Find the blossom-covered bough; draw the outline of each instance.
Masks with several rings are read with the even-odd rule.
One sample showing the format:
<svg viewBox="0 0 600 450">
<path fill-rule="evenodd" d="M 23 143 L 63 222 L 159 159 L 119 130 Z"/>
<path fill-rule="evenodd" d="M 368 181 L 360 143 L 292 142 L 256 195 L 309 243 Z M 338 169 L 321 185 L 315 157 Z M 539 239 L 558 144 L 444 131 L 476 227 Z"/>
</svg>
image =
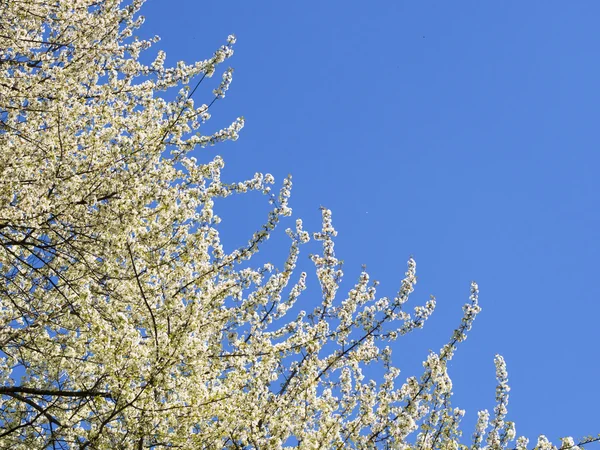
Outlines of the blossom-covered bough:
<svg viewBox="0 0 600 450">
<path fill-rule="evenodd" d="M 376 297 L 376 286 L 365 270 L 343 300 L 337 292 L 342 277 L 341 262 L 335 257 L 331 211 L 322 209 L 323 227 L 313 237 L 322 243 L 322 254 L 312 256 L 323 297 L 318 307 L 307 313 L 293 306 L 306 286 L 306 273 L 294 274 L 300 247 L 310 239 L 300 220 L 287 233 L 291 240 L 289 256 L 279 271 L 268 263 L 254 268 L 251 259 L 284 215 L 289 216 L 290 179 L 285 179 L 279 193 L 271 193 L 272 175 L 258 173 L 251 179 L 232 184 L 221 182 L 222 158 L 200 163 L 191 154 L 197 148 L 236 138 L 245 121 L 241 118 L 214 134 L 200 132 L 214 101 L 224 97 L 233 76 L 227 68 L 209 104 L 194 104 L 195 89 L 233 54 L 233 36 L 207 60 L 165 68 L 164 52 L 145 65 L 139 55 L 158 39 L 138 40 L 132 33 L 144 22 L 138 13 L 143 1 L 95 0 L 1 0 L 0 13 L 0 449 L 117 449 L 136 448 L 231 449 L 296 447 L 306 449 L 381 448 L 399 449 L 468 448 L 527 448 L 527 439 L 516 439 L 515 424 L 505 420 L 509 388 L 504 360 L 497 356 L 497 405 L 492 415 L 482 410 L 472 440 L 461 437 L 460 422 L 464 412 L 449 405 L 453 388 L 446 367 L 479 312 L 477 284 L 473 283 L 462 321 L 442 350 L 427 357 L 421 377 L 400 381 L 386 343 L 422 327 L 435 308 L 435 298 L 409 312 L 405 306 L 416 282 L 416 265 L 412 257 L 398 293 L 392 298 Z M 245 247 L 227 254 L 221 245 L 213 208 L 215 199 L 252 191 L 262 191 L 273 205 L 265 223 Z M 366 363 L 380 364 L 385 375 L 379 384 L 365 379 L 363 369 Z M 578 442 L 566 437 L 559 448 L 570 449 L 599 439 L 590 437 Z M 555 449 L 542 435 L 535 448 Z M 178 91 L 172 100 L 161 93 Z"/>
</svg>

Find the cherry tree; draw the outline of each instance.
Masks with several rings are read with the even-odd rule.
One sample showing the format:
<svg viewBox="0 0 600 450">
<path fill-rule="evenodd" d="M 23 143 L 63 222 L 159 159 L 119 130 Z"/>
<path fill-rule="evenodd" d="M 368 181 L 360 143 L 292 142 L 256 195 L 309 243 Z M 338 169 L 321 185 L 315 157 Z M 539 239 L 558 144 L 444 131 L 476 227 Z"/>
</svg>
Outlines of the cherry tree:
<svg viewBox="0 0 600 450">
<path fill-rule="evenodd" d="M 245 123 L 242 117 L 213 134 L 202 133 L 214 102 L 224 97 L 232 80 L 232 69 L 221 69 L 233 53 L 233 35 L 207 60 L 166 68 L 164 52 L 158 51 L 152 63 L 143 63 L 140 55 L 159 39 L 140 40 L 132 33 L 142 25 L 141 0 L 3 0 L 0 9 L 0 448 L 20 449 L 71 448 L 83 449 L 170 448 L 208 449 L 349 448 L 556 449 L 543 435 L 529 448 L 527 438 L 517 438 L 514 422 L 506 420 L 509 389 L 505 361 L 496 356 L 496 406 L 492 413 L 481 411 L 472 439 L 462 436 L 460 422 L 465 412 L 451 406 L 452 385 L 446 367 L 480 311 L 477 284 L 472 282 L 462 321 L 439 352 L 427 355 L 421 376 L 400 380 L 398 369 L 392 365 L 389 343 L 422 327 L 435 308 L 435 298 L 408 310 L 407 305 L 416 282 L 416 262 L 410 257 L 399 291 L 389 298 L 376 295 L 377 285 L 364 270 L 349 293 L 338 294 L 343 269 L 334 252 L 335 231 L 330 210 L 322 208 L 322 229 L 311 237 L 323 244 L 319 255 L 311 255 L 322 295 L 319 305 L 306 313 L 295 304 L 306 287 L 307 273 L 295 273 L 301 246 L 311 238 L 299 219 L 286 232 L 290 240 L 289 255 L 278 270 L 271 264 L 257 264 L 251 259 L 283 218 L 290 215 L 291 177 L 273 192 L 274 177 L 260 173 L 234 184 L 220 181 L 224 163 L 219 155 L 202 164 L 193 155 L 198 149 L 236 138 Z M 272 206 L 264 224 L 245 246 L 228 254 L 220 242 L 214 200 L 251 191 L 260 191 Z M 195 103 L 199 86 L 218 71 L 223 75 L 208 104 Z M 378 364 L 384 376 L 379 384 L 366 378 L 362 371 L 368 363 Z M 578 442 L 566 437 L 558 446 L 571 450 L 600 438 L 588 437 Z"/>
</svg>

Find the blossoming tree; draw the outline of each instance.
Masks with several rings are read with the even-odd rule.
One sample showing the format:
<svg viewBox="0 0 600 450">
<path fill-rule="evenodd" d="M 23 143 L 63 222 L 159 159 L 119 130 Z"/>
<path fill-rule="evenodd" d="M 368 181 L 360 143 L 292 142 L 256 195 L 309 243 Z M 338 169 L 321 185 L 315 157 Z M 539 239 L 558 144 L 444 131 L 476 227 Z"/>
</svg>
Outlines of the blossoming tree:
<svg viewBox="0 0 600 450">
<path fill-rule="evenodd" d="M 3 0 L 0 9 L 0 449 L 243 448 L 274 449 L 290 446 L 309 449 L 376 448 L 527 448 L 527 439 L 516 437 L 514 424 L 506 420 L 509 387 L 504 359 L 497 355 L 497 405 L 492 414 L 482 410 L 470 444 L 461 435 L 459 424 L 464 412 L 450 406 L 452 386 L 446 367 L 479 312 L 477 285 L 473 282 L 462 322 L 441 350 L 428 356 L 421 376 L 398 381 L 399 370 L 391 365 L 389 342 L 422 327 L 435 308 L 435 298 L 409 312 L 405 307 L 416 282 L 414 260 L 409 258 L 407 272 L 395 297 L 380 297 L 365 270 L 347 295 L 337 294 L 342 275 L 341 262 L 335 257 L 331 211 L 322 209 L 322 230 L 313 236 L 322 243 L 322 254 L 311 256 L 323 296 L 318 307 L 305 313 L 292 308 L 305 287 L 306 273 L 293 274 L 301 246 L 310 239 L 300 220 L 289 230 L 290 254 L 279 271 L 272 264 L 255 265 L 252 258 L 283 216 L 289 216 L 290 179 L 285 179 L 279 192 L 272 194 L 273 176 L 258 173 L 251 179 L 232 184 L 221 182 L 222 158 L 200 163 L 191 155 L 196 148 L 237 139 L 244 118 L 211 135 L 200 132 L 214 101 L 225 96 L 233 72 L 227 68 L 210 104 L 195 105 L 194 93 L 233 53 L 233 36 L 207 60 L 165 68 L 165 54 L 160 51 L 152 63 L 144 64 L 139 55 L 158 39 L 140 40 L 132 35 L 144 20 L 137 14 L 143 0 L 122 4 L 120 0 Z M 249 191 L 262 191 L 273 206 L 265 223 L 244 247 L 227 254 L 221 246 L 213 200 Z M 380 384 L 364 379 L 365 363 L 378 363 L 385 374 Z M 542 435 L 536 449 L 555 448 Z M 560 449 L 577 448 L 573 439 L 564 438 Z M 157 93 L 178 90 L 173 99 Z M 597 440 L 589 436 L 577 445 Z"/>
</svg>

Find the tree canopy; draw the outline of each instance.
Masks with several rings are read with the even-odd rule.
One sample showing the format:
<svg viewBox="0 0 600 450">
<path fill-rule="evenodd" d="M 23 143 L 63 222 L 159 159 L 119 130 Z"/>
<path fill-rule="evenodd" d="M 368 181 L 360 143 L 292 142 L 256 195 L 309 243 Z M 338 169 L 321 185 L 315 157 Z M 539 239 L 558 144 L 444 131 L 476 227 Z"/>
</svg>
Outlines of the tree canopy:
<svg viewBox="0 0 600 450">
<path fill-rule="evenodd" d="M 381 297 L 365 268 L 349 293 L 339 294 L 343 266 L 336 256 L 331 211 L 322 207 L 322 229 L 311 236 L 322 244 L 321 254 L 311 255 L 321 290 L 321 304 L 309 312 L 295 304 L 306 287 L 307 273 L 294 273 L 301 246 L 312 238 L 299 219 L 286 232 L 290 239 L 289 255 L 278 270 L 271 264 L 255 264 L 252 258 L 283 217 L 290 216 L 291 177 L 273 193 L 274 177 L 257 172 L 253 178 L 230 184 L 220 181 L 224 163 L 219 155 L 202 164 L 193 155 L 198 148 L 236 139 L 245 122 L 242 117 L 213 134 L 202 132 L 214 102 L 226 96 L 233 72 L 226 68 L 209 104 L 195 104 L 194 93 L 233 55 L 234 35 L 207 60 L 165 68 L 165 54 L 159 50 L 152 63 L 144 63 L 140 55 L 159 39 L 141 40 L 133 34 L 144 22 L 139 13 L 143 1 L 95 0 L 4 0 L 0 10 L 0 448 L 21 449 L 70 448 L 88 449 L 163 448 L 205 449 L 352 448 L 490 448 L 528 448 L 527 438 L 517 438 L 514 422 L 506 420 L 509 389 L 505 361 L 496 356 L 496 409 L 481 412 L 471 443 L 461 435 L 460 421 L 465 412 L 451 406 L 452 384 L 446 367 L 480 311 L 477 284 L 472 282 L 462 321 L 440 350 L 427 356 L 422 375 L 401 381 L 388 343 L 422 327 L 435 308 L 435 298 L 408 310 L 407 304 L 416 282 L 416 262 L 410 257 L 401 287 L 393 297 Z M 221 245 L 214 200 L 251 191 L 260 191 L 272 206 L 263 226 L 244 246 L 228 254 Z M 383 374 L 380 384 L 365 378 L 363 368 L 370 363 L 379 365 Z M 535 449 L 556 449 L 541 435 Z M 564 438 L 560 449 L 578 448 L 573 438 Z M 589 436 L 577 445 L 598 440 Z"/>
</svg>

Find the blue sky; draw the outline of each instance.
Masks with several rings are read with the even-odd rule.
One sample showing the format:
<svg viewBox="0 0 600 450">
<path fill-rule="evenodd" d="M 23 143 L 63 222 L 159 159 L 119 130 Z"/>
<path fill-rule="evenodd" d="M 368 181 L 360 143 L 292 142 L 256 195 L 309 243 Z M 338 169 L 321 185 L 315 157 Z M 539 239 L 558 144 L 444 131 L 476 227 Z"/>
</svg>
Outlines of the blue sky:
<svg viewBox="0 0 600 450">
<path fill-rule="evenodd" d="M 470 436 L 478 409 L 494 409 L 494 354 L 501 353 L 507 360 L 511 390 L 508 419 L 516 421 L 518 435 L 577 436 L 599 433 L 600 375 L 600 289 L 597 272 L 600 253 L 598 198 L 600 74 L 598 59 L 600 3 L 593 1 L 414 2 L 392 1 L 217 2 L 148 0 L 143 13 L 147 20 L 140 34 L 162 36 L 157 48 L 167 51 L 167 63 L 205 59 L 232 33 L 237 34 L 234 81 L 226 98 L 215 105 L 210 127 L 221 127 L 243 114 L 247 123 L 238 142 L 198 151 L 199 158 L 220 154 L 226 160 L 225 180 L 232 181 L 250 177 L 257 171 L 272 173 L 279 182 L 290 172 L 293 176 L 292 209 L 312 232 L 320 227 L 320 204 L 331 209 L 337 230 L 336 255 L 345 261 L 345 288 L 356 280 L 363 262 L 380 285 L 380 295 L 395 294 L 411 254 L 416 258 L 419 283 L 411 301 L 416 306 L 433 294 L 438 298 L 438 308 L 424 329 L 395 346 L 394 360 L 404 376 L 415 375 L 429 348 L 439 350 L 459 323 L 471 280 L 479 282 L 482 312 L 450 367 L 455 389 L 454 405 L 467 409 L 464 432 Z M 223 217 L 223 243 L 230 249 L 246 242 L 264 220 L 268 205 L 257 195 L 225 200 L 217 209 Z M 263 250 L 275 264 L 286 256 L 283 228 Z M 210 85 L 198 94 L 197 101 L 210 101 Z M 303 301 L 308 310 L 316 300 L 309 290 Z"/>
</svg>

